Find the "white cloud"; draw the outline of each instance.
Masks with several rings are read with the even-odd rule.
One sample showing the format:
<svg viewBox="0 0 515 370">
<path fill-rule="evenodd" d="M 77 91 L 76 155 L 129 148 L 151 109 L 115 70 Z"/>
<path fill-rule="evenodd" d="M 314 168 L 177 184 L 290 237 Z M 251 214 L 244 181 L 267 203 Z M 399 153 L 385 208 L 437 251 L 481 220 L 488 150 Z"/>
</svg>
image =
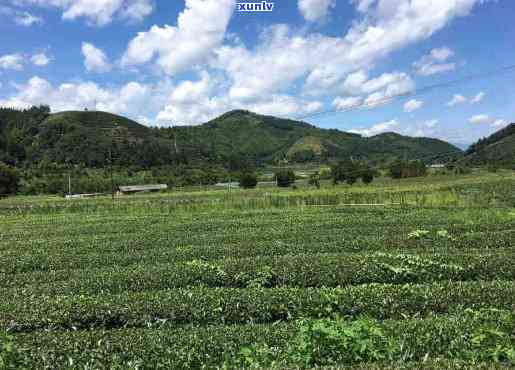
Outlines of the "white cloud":
<svg viewBox="0 0 515 370">
<path fill-rule="evenodd" d="M 48 65 L 51 61 L 51 59 L 44 53 L 37 53 L 39 54 L 35 54 L 31 57 L 31 61 L 34 65 L 39 66 L 44 66 Z"/>
<path fill-rule="evenodd" d="M 322 108 L 322 103 L 315 101 L 304 101 L 288 95 L 274 95 L 269 99 L 263 100 L 263 101 L 243 106 L 247 109 L 261 114 L 285 117 L 291 117 L 297 115 L 310 114 L 318 111 Z"/>
<path fill-rule="evenodd" d="M 107 57 L 103 51 L 90 43 L 84 42 L 82 44 L 82 53 L 84 57 L 84 65 L 87 71 L 92 72 L 102 73 L 110 71 L 112 67 L 109 62 Z"/>
<path fill-rule="evenodd" d="M 471 97 L 470 103 L 473 104 L 479 103 L 484 99 L 485 93 L 483 92 L 479 92 L 477 95 L 472 98 Z"/>
<path fill-rule="evenodd" d="M 436 74 L 450 71 L 455 70 L 456 66 L 455 63 L 445 63 L 448 59 L 454 55 L 454 52 L 450 49 L 446 47 L 440 48 L 432 49 L 430 53 L 424 56 L 419 60 L 413 64 L 416 70 L 419 75 L 428 76 Z"/>
<path fill-rule="evenodd" d="M 58 86 L 54 86 L 44 79 L 37 76 L 33 77 L 25 84 L 16 87 L 18 92 L 5 100 L 0 101 L 0 106 L 6 106 L 18 108 L 26 108 L 34 105 L 49 104 L 54 112 L 58 111 L 92 109 L 104 110 L 115 113 L 127 115 L 131 117 L 137 117 L 147 113 L 152 105 L 150 101 L 152 89 L 148 86 L 135 82 L 131 82 L 118 88 L 109 89 L 103 88 L 92 82 L 68 83 L 64 83 Z"/>
<path fill-rule="evenodd" d="M 43 21 L 43 19 L 28 12 L 21 12 L 16 14 L 14 19 L 16 24 L 27 27 L 29 27 L 35 24 L 41 24 Z"/>
<path fill-rule="evenodd" d="M 415 90 L 415 83 L 409 76 L 403 73 L 396 73 L 392 74 L 384 74 L 379 78 L 367 82 L 363 84 L 362 91 L 365 92 L 371 92 L 378 88 L 380 89 L 368 95 L 364 102 L 364 106 L 372 108 L 389 103 L 394 97 L 401 96 L 411 93 Z"/>
<path fill-rule="evenodd" d="M 23 70 L 24 59 L 22 55 L 18 53 L 14 54 L 11 54 L 0 56 L 0 69 L 7 69 L 19 71 Z"/>
<path fill-rule="evenodd" d="M 367 12 L 376 0 L 351 0 L 351 3 L 355 4 L 357 11 L 363 13 Z"/>
<path fill-rule="evenodd" d="M 149 62 L 157 55 L 157 64 L 168 74 L 172 75 L 204 62 L 216 47 L 220 46 L 224 38 L 227 27 L 235 6 L 235 0 L 186 0 L 186 7 L 179 15 L 176 28 L 165 24 L 164 28 L 155 25 L 148 31 L 139 33 L 129 44 L 126 52 L 122 59 L 122 64 L 126 66 L 139 65 Z"/>
<path fill-rule="evenodd" d="M 455 94 L 451 100 L 446 104 L 451 107 L 455 106 L 459 104 L 462 104 L 467 102 L 467 100 L 464 96 L 459 94 Z"/>
<path fill-rule="evenodd" d="M 316 112 L 322 108 L 322 103 L 300 99 L 289 95 L 271 95 L 264 99 L 260 99 L 249 102 L 231 98 L 231 96 L 215 90 L 219 87 L 219 81 L 211 76 L 206 72 L 201 72 L 198 81 L 183 81 L 177 85 L 170 88 L 170 92 L 164 106 L 157 115 L 157 122 L 164 124 L 172 122 L 179 125 L 186 125 L 203 123 L 227 111 L 234 109 L 246 109 L 258 113 L 289 117 Z"/>
<path fill-rule="evenodd" d="M 329 37 L 318 33 L 306 34 L 293 32 L 287 25 L 277 25 L 267 28 L 260 37 L 260 42 L 255 48 L 250 49 L 240 44 L 233 46 L 225 46 L 217 49 L 217 59 L 212 63 L 212 67 L 221 69 L 227 73 L 232 85 L 230 94 L 233 98 L 250 100 L 262 97 L 268 94 L 281 93 L 304 78 L 303 93 L 307 95 L 325 95 L 335 93 L 341 95 L 343 86 L 349 74 L 358 72 L 367 73 L 380 59 L 405 46 L 427 38 L 450 22 L 453 18 L 466 15 L 479 0 L 441 0 L 429 2 L 401 0 L 387 2 L 371 2 L 365 7 L 363 2 L 355 4 L 364 11 L 362 20 L 355 22 L 344 37 Z M 324 55 L 324 63 L 320 63 L 320 55 Z M 410 90 L 401 86 L 397 90 Z M 396 88 L 392 87 L 390 92 Z"/>
<path fill-rule="evenodd" d="M 423 122 L 423 125 L 429 128 L 434 128 L 439 122 L 439 120 L 437 119 L 433 119 Z"/>
<path fill-rule="evenodd" d="M 144 116 L 146 123 L 154 121 L 163 125 L 167 125 L 171 122 L 178 125 L 204 123 L 232 109 L 246 109 L 258 113 L 289 117 L 293 117 L 316 112 L 322 108 L 322 102 L 301 99 L 288 95 L 273 95 L 265 99 L 252 102 L 242 102 L 231 99 L 228 95 L 218 91 L 219 83 L 218 78 L 210 76 L 207 72 L 200 72 L 198 80 L 184 81 L 174 85 L 170 80 L 165 80 L 155 84 L 143 84 L 136 82 L 130 82 L 119 87 L 111 87 L 107 88 L 90 81 L 65 83 L 55 86 L 41 77 L 32 77 L 27 83 L 16 86 L 17 92 L 4 100 L 0 100 L 0 106 L 6 106 L 20 108 L 25 108 L 35 105 L 46 104 L 50 105 L 53 111 L 93 109 L 102 110 L 125 115 L 137 120 Z"/>
<path fill-rule="evenodd" d="M 381 133 L 388 132 L 390 131 L 399 125 L 398 121 L 396 120 L 390 120 L 390 121 L 379 123 L 367 129 L 360 129 L 350 130 L 349 132 L 360 134 L 367 137 L 377 135 Z"/>
<path fill-rule="evenodd" d="M 454 51 L 447 47 L 442 47 L 444 48 L 436 48 L 431 50 L 430 55 L 433 61 L 444 62 L 454 55 Z"/>
<path fill-rule="evenodd" d="M 410 91 L 414 89 L 414 82 L 407 74 L 398 72 L 388 73 L 384 73 L 376 78 L 368 79 L 367 73 L 361 70 L 347 76 L 342 88 L 345 93 L 354 95 L 363 94 L 369 94 L 384 89 L 390 91 L 390 95 L 393 95 L 394 91 L 396 93 L 401 91 L 404 92 Z"/>
<path fill-rule="evenodd" d="M 35 5 L 47 7 L 55 7 L 63 10 L 62 18 L 66 20 L 74 20 L 78 18 L 84 18 L 91 23 L 99 26 L 103 26 L 111 22 L 115 18 L 119 18 L 139 21 L 140 20 L 151 14 L 154 8 L 153 0 L 18 0 L 19 3 L 24 4 Z"/>
<path fill-rule="evenodd" d="M 502 128 L 508 125 L 508 122 L 506 120 L 502 119 L 496 119 L 492 124 L 493 127 L 498 128 Z"/>
<path fill-rule="evenodd" d="M 363 101 L 364 100 L 360 97 L 337 97 L 333 100 L 332 104 L 335 109 L 343 111 L 345 110 L 360 107 Z"/>
<path fill-rule="evenodd" d="M 492 120 L 488 115 L 484 114 L 479 114 L 481 115 L 476 115 L 471 117 L 469 120 L 470 123 L 477 124 L 484 124 L 491 123 L 492 121 Z"/>
<path fill-rule="evenodd" d="M 419 109 L 424 105 L 424 102 L 419 100 L 413 99 L 410 100 L 404 104 L 404 112 L 405 112 L 409 113 Z"/>
<path fill-rule="evenodd" d="M 321 20 L 326 18 L 329 12 L 329 9 L 336 5 L 336 0 L 298 0 L 298 7 L 301 13 L 306 20 L 312 22 Z"/>
</svg>

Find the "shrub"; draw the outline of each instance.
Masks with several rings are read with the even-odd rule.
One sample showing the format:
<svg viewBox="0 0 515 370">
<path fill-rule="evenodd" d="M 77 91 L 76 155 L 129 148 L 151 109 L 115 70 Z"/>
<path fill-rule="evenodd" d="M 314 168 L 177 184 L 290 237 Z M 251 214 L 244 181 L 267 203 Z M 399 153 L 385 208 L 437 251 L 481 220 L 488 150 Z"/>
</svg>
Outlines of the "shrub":
<svg viewBox="0 0 515 370">
<path fill-rule="evenodd" d="M 288 352 L 288 356 L 296 362 L 308 367 L 346 363 L 354 363 L 385 360 L 391 358 L 396 346 L 391 338 L 387 338 L 378 322 L 372 319 L 362 318 L 352 321 L 338 318 L 334 320 L 327 319 L 313 320 L 301 320 L 297 336 Z"/>
<path fill-rule="evenodd" d="M 255 173 L 246 172 L 241 175 L 239 181 L 239 185 L 241 188 L 248 189 L 255 188 L 257 185 L 258 181 L 257 177 Z"/>
<path fill-rule="evenodd" d="M 0 161 L 0 195 L 7 195 L 16 194 L 18 190 L 19 182 L 19 177 L 17 171 L 13 168 L 8 166 Z"/>
<path fill-rule="evenodd" d="M 13 341 L 12 337 L 4 334 L 0 334 L 0 369 L 8 369 L 25 368 L 29 368 L 26 359 L 21 352 L 17 347 Z"/>
<path fill-rule="evenodd" d="M 278 187 L 288 187 L 295 183 L 295 173 L 291 170 L 280 170 L 275 174 L 275 178 Z"/>
</svg>

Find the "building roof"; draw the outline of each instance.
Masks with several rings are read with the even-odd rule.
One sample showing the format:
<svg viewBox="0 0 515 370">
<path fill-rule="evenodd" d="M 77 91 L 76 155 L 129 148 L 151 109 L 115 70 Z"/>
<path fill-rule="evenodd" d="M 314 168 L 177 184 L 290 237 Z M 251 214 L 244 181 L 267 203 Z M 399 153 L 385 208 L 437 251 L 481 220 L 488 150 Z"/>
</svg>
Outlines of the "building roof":
<svg viewBox="0 0 515 370">
<path fill-rule="evenodd" d="M 119 186 L 119 190 L 122 192 L 130 192 L 147 191 L 160 190 L 164 190 L 168 188 L 169 187 L 165 184 L 154 184 L 150 185 L 143 185 L 123 186 Z"/>
</svg>

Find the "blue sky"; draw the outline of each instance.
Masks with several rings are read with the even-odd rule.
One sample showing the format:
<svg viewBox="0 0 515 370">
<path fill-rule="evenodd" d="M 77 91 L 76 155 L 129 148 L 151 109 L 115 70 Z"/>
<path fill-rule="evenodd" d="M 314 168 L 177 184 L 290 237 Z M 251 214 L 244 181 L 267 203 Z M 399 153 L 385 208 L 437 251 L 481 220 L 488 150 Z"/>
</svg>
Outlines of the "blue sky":
<svg viewBox="0 0 515 370">
<path fill-rule="evenodd" d="M 243 108 L 265 114 L 296 118 L 331 109 L 338 112 L 304 119 L 318 126 L 356 132 L 369 136 L 390 130 L 409 135 L 435 137 L 465 145 L 491 133 L 515 120 L 515 71 L 459 83 L 423 94 L 416 93 L 426 87 L 515 64 L 515 2 L 506 0 L 275 0 L 273 12 L 238 13 L 235 0 L 0 0 L 0 105 L 20 107 L 48 103 L 54 111 L 89 108 L 123 114 L 148 125 L 200 124 L 230 109 Z M 414 94 L 400 99 L 397 95 Z"/>
</svg>

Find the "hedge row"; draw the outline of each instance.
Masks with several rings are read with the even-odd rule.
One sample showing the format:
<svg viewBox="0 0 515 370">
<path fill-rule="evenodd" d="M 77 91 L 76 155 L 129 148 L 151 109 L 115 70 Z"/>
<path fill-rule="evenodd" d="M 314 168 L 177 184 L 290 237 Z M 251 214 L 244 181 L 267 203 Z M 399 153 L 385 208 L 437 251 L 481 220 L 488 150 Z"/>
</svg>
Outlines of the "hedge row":
<svg viewBox="0 0 515 370">
<path fill-rule="evenodd" d="M 116 234 L 121 235 L 134 234 L 137 228 L 149 236 L 156 233 L 163 235 L 172 230 L 181 239 L 212 231 L 227 236 L 235 232 L 247 234 L 265 228 L 273 233 L 289 231 L 302 232 L 306 230 L 321 232 L 326 229 L 341 229 L 352 235 L 360 235 L 361 229 L 368 233 L 381 233 L 391 230 L 394 236 L 406 236 L 412 229 L 423 228 L 436 229 L 445 228 L 452 234 L 462 234 L 471 232 L 494 231 L 513 229 L 513 220 L 505 216 L 509 211 L 501 212 L 494 209 L 472 209 L 460 210 L 438 209 L 434 210 L 420 209 L 412 209 L 405 211 L 387 208 L 311 208 L 303 210 L 283 211 L 270 210 L 252 211 L 238 210 L 224 211 L 210 210 L 206 212 L 179 212 L 172 215 L 153 211 L 151 202 L 132 212 L 116 212 L 116 208 L 105 214 L 92 213 L 51 216 L 31 216 L 7 219 L 6 227 L 10 226 L 7 233 L 0 233 L 0 243 L 7 242 L 25 241 L 28 234 L 38 239 L 48 239 L 62 236 L 109 235 Z"/>
<path fill-rule="evenodd" d="M 294 288 L 250 289 L 209 288 L 179 289 L 140 293 L 127 293 L 116 295 L 76 296 L 39 296 L 30 292 L 5 294 L 0 305 L 0 327 L 11 331 L 29 331 L 49 329 L 73 329 L 139 327 L 166 325 L 173 326 L 191 324 L 203 325 L 216 324 L 266 323 L 303 317 L 327 317 L 336 313 L 350 316 L 367 315 L 381 319 L 454 312 L 459 312 L 466 308 L 492 307 L 515 310 L 515 282 L 505 282 L 501 281 L 479 282 L 447 282 L 423 285 L 391 285 L 375 284 L 332 289 Z"/>
<path fill-rule="evenodd" d="M 315 232 L 307 230 L 305 234 L 281 230 L 273 232 L 267 229 L 261 229 L 262 240 L 249 234 L 245 239 L 246 230 L 234 231 L 231 235 L 221 236 L 214 231 L 208 231 L 183 239 L 172 230 L 163 236 L 164 231 L 158 234 L 144 233 L 140 235 L 131 234 L 123 236 L 117 231 L 108 236 L 97 237 L 80 235 L 65 234 L 60 240 L 50 239 L 31 239 L 30 235 L 21 243 L 11 245 L 0 253 L 0 273 L 10 274 L 37 271 L 49 271 L 74 269 L 78 266 L 85 268 L 109 266 L 124 266 L 141 263 L 146 264 L 172 263 L 196 259 L 211 260 L 229 257 L 236 258 L 249 258 L 259 256 L 279 256 L 291 254 L 334 253 L 370 251 L 398 251 L 441 252 L 465 250 L 469 253 L 479 252 L 475 248 L 479 249 L 512 250 L 515 240 L 515 230 L 467 234 L 455 240 L 453 234 L 449 237 L 410 239 L 406 236 L 385 235 L 380 232 L 360 235 L 349 234 L 346 230 L 332 229 Z"/>
<path fill-rule="evenodd" d="M 215 368 L 233 362 L 243 348 L 263 345 L 274 349 L 279 359 L 287 347 L 295 343 L 294 338 L 298 335 L 301 324 L 296 322 L 287 324 L 208 327 L 189 327 L 169 329 L 132 329 L 67 332 L 42 332 L 16 335 L 14 342 L 28 368 L 175 368 Z M 431 368 L 462 368 L 467 369 L 473 367 L 496 368 L 494 351 L 515 346 L 515 338 L 509 335 L 515 330 L 513 315 L 505 312 L 465 312 L 457 316 L 438 316 L 422 319 L 376 322 L 376 326 L 384 332 L 385 337 L 395 339 L 388 364 L 375 363 L 361 364 L 355 368 L 388 368 L 392 369 Z M 287 369 L 288 363 L 279 363 L 275 368 Z M 510 361 L 501 357 L 497 361 Z M 508 366 L 508 362 L 497 364 Z"/>
<path fill-rule="evenodd" d="M 259 257 L 251 259 L 227 259 L 212 261 L 195 260 L 173 264 L 159 264 L 147 263 L 98 269 L 62 270 L 16 274 L 0 274 L 3 287 L 0 291 L 9 294 L 18 291 L 39 295 L 108 294 L 181 288 L 196 286 L 245 288 L 252 287 L 332 287 L 373 283 L 419 283 L 446 280 L 461 281 L 484 280 L 515 280 L 515 257 L 514 253 L 502 254 L 465 254 L 415 255 L 375 253 L 371 254 L 324 254 L 271 257 Z"/>
</svg>

